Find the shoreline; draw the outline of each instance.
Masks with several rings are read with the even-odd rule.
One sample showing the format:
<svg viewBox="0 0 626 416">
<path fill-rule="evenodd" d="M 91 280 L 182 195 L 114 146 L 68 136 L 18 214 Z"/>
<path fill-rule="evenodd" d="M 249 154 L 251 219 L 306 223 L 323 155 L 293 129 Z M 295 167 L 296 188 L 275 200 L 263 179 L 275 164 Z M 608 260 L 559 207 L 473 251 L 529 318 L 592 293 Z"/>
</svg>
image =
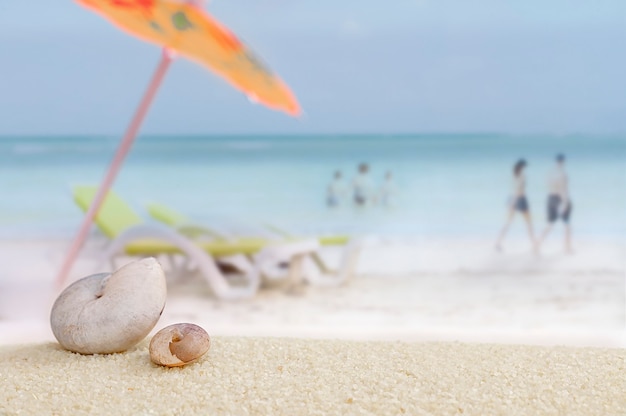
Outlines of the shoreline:
<svg viewBox="0 0 626 416">
<path fill-rule="evenodd" d="M 212 322 L 193 319 L 189 322 L 206 328 L 212 337 L 228 337 L 309 340 L 332 341 L 405 343 L 457 343 L 473 345 L 489 345 L 543 347 L 626 349 L 626 330 L 618 331 L 610 331 L 550 330 L 534 331 L 495 329 L 440 328 L 418 328 L 408 333 L 406 328 L 392 328 L 378 329 L 374 332 L 361 328 L 354 329 L 341 328 L 330 330 L 326 327 L 315 328 L 296 326 L 266 326 L 262 328 L 255 326 L 241 326 L 234 328 L 228 325 L 216 325 Z M 0 333 L 2 337 L 0 347 L 14 347 L 22 345 L 40 345 L 48 343 L 58 344 L 47 322 L 37 321 L 22 321 L 6 322 L 0 321 Z M 169 318 L 158 323 L 148 337 L 152 336 L 161 329 L 171 324 L 186 321 Z"/>
<path fill-rule="evenodd" d="M 468 236 L 439 237 L 431 236 L 371 236 L 359 237 L 367 254 L 359 257 L 358 274 L 392 276 L 396 274 L 448 273 L 486 274 L 504 272 L 509 273 L 559 272 L 576 273 L 626 273 L 626 238 L 602 237 L 575 237 L 574 242 L 574 254 L 567 254 L 563 248 L 560 239 L 552 238 L 545 243 L 539 255 L 535 254 L 526 238 L 513 237 L 504 242 L 502 251 L 497 251 L 494 246 L 495 238 Z M 60 264 L 74 236 L 43 235 L 35 236 L 9 237 L 0 235 L 0 255 L 11 265 L 31 252 L 38 258 L 33 258 L 33 267 L 47 266 L 53 268 Z M 77 263 L 93 263 L 99 251 L 110 241 L 95 230 L 87 239 Z M 338 251 L 332 248 L 322 248 L 331 259 L 337 256 Z M 5 279 L 0 271 L 0 284 Z M 25 271 L 21 278 L 31 274 Z"/>
</svg>

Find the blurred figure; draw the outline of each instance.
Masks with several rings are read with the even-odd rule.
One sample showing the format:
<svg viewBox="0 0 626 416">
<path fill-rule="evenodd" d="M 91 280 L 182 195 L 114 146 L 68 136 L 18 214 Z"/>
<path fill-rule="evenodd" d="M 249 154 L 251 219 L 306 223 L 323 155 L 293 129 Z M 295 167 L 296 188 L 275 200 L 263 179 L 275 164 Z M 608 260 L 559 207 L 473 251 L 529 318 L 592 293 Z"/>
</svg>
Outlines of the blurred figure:
<svg viewBox="0 0 626 416">
<path fill-rule="evenodd" d="M 369 166 L 365 163 L 361 163 L 358 167 L 358 172 L 356 176 L 353 181 L 353 197 L 354 201 L 357 206 L 364 206 L 374 202 L 375 198 L 372 193 L 372 189 L 369 178 L 368 174 L 369 170 Z"/>
<path fill-rule="evenodd" d="M 525 194 L 526 179 L 524 173 L 524 168 L 528 165 L 524 159 L 520 159 L 515 164 L 513 170 L 513 194 L 509 201 L 509 214 L 505 224 L 496 242 L 496 248 L 499 252 L 502 248 L 501 244 L 515 215 L 516 211 L 520 212 L 525 220 L 528 228 L 528 231 L 532 246 L 535 247 L 535 240 L 529 208 L 528 201 Z"/>
<path fill-rule="evenodd" d="M 343 183 L 341 171 L 337 170 L 334 174 L 333 180 L 331 182 L 328 186 L 327 191 L 327 207 L 335 207 L 339 206 L 344 198 L 345 194 L 345 187 Z"/>
<path fill-rule="evenodd" d="M 385 206 L 393 206 L 393 198 L 395 194 L 395 185 L 393 181 L 392 173 L 391 171 L 387 171 L 382 185 L 380 191 L 379 196 L 381 204 Z"/>
<path fill-rule="evenodd" d="M 541 244 L 545 239 L 551 230 L 554 224 L 559 218 L 563 221 L 565 228 L 565 250 L 569 253 L 573 252 L 571 244 L 571 231 L 569 222 L 572 209 L 572 203 L 569 196 L 568 181 L 568 176 L 565 169 L 565 156 L 559 153 L 556 157 L 556 166 L 550 174 L 548 178 L 548 183 L 549 193 L 547 201 L 547 217 L 548 223 L 543 233 L 537 243 L 537 250 L 539 250 Z"/>
</svg>

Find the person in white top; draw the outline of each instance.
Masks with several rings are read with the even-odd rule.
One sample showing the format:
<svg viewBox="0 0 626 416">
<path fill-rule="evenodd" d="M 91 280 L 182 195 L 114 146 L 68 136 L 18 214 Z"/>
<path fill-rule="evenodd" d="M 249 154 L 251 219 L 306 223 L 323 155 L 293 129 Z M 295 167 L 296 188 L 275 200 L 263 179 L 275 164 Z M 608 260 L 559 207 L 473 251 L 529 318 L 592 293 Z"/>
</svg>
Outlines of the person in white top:
<svg viewBox="0 0 626 416">
<path fill-rule="evenodd" d="M 372 187 L 368 175 L 369 170 L 369 166 L 365 163 L 361 163 L 358 167 L 358 173 L 354 179 L 352 184 L 353 186 L 353 197 L 354 201 L 357 206 L 363 206 L 371 204 L 375 202 L 375 198 L 372 194 Z"/>
<path fill-rule="evenodd" d="M 556 157 L 556 166 L 550 174 L 548 178 L 548 185 L 549 193 L 547 201 L 547 219 L 548 223 L 537 243 L 537 250 L 550 232 L 555 222 L 559 219 L 563 221 L 565 228 L 565 251 L 572 254 L 570 220 L 572 209 L 572 204 L 569 193 L 568 176 L 565 169 L 565 156 L 559 153 Z"/>
<path fill-rule="evenodd" d="M 343 183 L 341 171 L 336 171 L 332 180 L 327 189 L 327 206 L 332 207 L 336 207 L 340 205 L 345 195 L 345 187 Z"/>
<path fill-rule="evenodd" d="M 526 179 L 524 173 L 524 168 L 528 165 L 524 159 L 520 159 L 515 163 L 513 170 L 513 189 L 512 195 L 509 200 L 509 206 L 508 217 L 502 230 L 496 242 L 496 248 L 499 252 L 502 248 L 502 242 L 511 224 L 516 212 L 520 212 L 525 220 L 527 225 L 529 236 L 531 240 L 531 244 L 535 247 L 535 239 L 529 207 L 528 201 L 525 194 Z"/>
</svg>

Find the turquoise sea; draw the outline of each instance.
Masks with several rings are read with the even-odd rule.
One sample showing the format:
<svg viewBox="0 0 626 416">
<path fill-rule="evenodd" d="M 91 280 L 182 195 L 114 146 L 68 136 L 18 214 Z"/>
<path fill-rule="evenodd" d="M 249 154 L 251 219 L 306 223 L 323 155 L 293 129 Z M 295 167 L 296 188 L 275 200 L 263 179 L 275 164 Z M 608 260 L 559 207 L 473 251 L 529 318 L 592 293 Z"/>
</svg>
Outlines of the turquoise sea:
<svg viewBox="0 0 626 416">
<path fill-rule="evenodd" d="M 528 198 L 537 229 L 545 225 L 546 178 L 557 152 L 566 153 L 574 209 L 572 221 L 575 234 L 624 238 L 626 234 L 626 136 L 522 136 L 491 134 L 419 135 L 199 136 L 143 136 L 138 138 L 114 187 L 143 216 L 145 203 L 151 201 L 166 203 L 199 221 L 215 224 L 271 222 L 298 232 L 348 232 L 396 236 L 464 236 L 495 237 L 503 223 L 506 212 L 505 204 L 510 191 L 512 165 L 520 157 L 527 159 Z M 82 215 L 71 199 L 71 184 L 99 183 L 120 139 L 118 137 L 0 137 L 0 236 L 72 235 L 76 230 Z M 340 169 L 347 181 L 351 181 L 360 162 L 370 163 L 372 183 L 380 184 L 387 169 L 393 172 L 396 188 L 396 201 L 392 208 L 374 206 L 359 210 L 348 203 L 336 210 L 325 207 L 325 190 L 335 170 Z M 514 236 L 524 236 L 524 229 L 519 218 L 510 232 Z"/>
</svg>

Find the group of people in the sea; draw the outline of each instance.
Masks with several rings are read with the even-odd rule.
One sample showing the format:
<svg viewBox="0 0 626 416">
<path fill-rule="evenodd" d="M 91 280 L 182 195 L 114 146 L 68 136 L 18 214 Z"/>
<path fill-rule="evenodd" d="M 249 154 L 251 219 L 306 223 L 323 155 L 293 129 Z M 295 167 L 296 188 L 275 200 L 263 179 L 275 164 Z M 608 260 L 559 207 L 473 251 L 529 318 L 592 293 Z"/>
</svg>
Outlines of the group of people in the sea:
<svg viewBox="0 0 626 416">
<path fill-rule="evenodd" d="M 508 205 L 508 217 L 496 241 L 496 249 L 501 251 L 504 238 L 516 214 L 520 212 L 526 223 L 531 243 L 535 252 L 539 252 L 541 246 L 557 221 L 561 220 L 565 227 L 565 249 L 568 253 L 572 253 L 570 219 L 573 207 L 569 192 L 568 176 L 565 167 L 565 158 L 564 154 L 557 154 L 555 160 L 555 165 L 548 178 L 548 194 L 546 204 L 547 224 L 540 236 L 536 238 L 533 227 L 529 204 L 526 195 L 526 177 L 524 171 L 528 163 L 523 159 L 518 160 L 513 167 L 512 193 Z"/>
<path fill-rule="evenodd" d="M 542 233 L 537 237 L 534 230 L 528 199 L 526 195 L 526 182 L 525 169 L 528 163 L 523 159 L 518 160 L 513 166 L 512 185 L 512 192 L 507 204 L 507 219 L 496 241 L 495 247 L 498 251 L 502 250 L 502 244 L 511 224 L 518 213 L 522 216 L 526 223 L 533 250 L 538 253 L 542 244 L 551 231 L 557 221 L 561 220 L 565 228 L 565 249 L 568 254 L 572 252 L 570 221 L 573 207 L 569 192 L 568 176 L 565 167 L 565 155 L 557 154 L 555 160 L 555 165 L 548 177 L 548 193 L 546 203 L 547 223 Z M 378 187 L 373 184 L 370 177 L 370 166 L 366 163 L 359 163 L 356 174 L 348 184 L 340 170 L 335 171 L 332 181 L 328 185 L 326 195 L 326 205 L 331 208 L 335 208 L 349 204 L 356 207 L 363 207 L 375 205 L 392 206 L 396 192 L 391 171 L 386 171 L 383 181 Z"/>
<path fill-rule="evenodd" d="M 371 181 L 369 172 L 370 170 L 368 163 L 360 163 L 357 169 L 357 173 L 349 184 L 344 182 L 343 175 L 340 170 L 335 171 L 333 178 L 327 188 L 326 201 L 327 206 L 332 208 L 344 205 L 351 201 L 354 206 L 361 207 L 375 205 L 390 206 L 392 205 L 395 192 L 395 186 L 393 182 L 393 176 L 391 171 L 386 171 L 382 184 L 377 187 Z"/>
</svg>

